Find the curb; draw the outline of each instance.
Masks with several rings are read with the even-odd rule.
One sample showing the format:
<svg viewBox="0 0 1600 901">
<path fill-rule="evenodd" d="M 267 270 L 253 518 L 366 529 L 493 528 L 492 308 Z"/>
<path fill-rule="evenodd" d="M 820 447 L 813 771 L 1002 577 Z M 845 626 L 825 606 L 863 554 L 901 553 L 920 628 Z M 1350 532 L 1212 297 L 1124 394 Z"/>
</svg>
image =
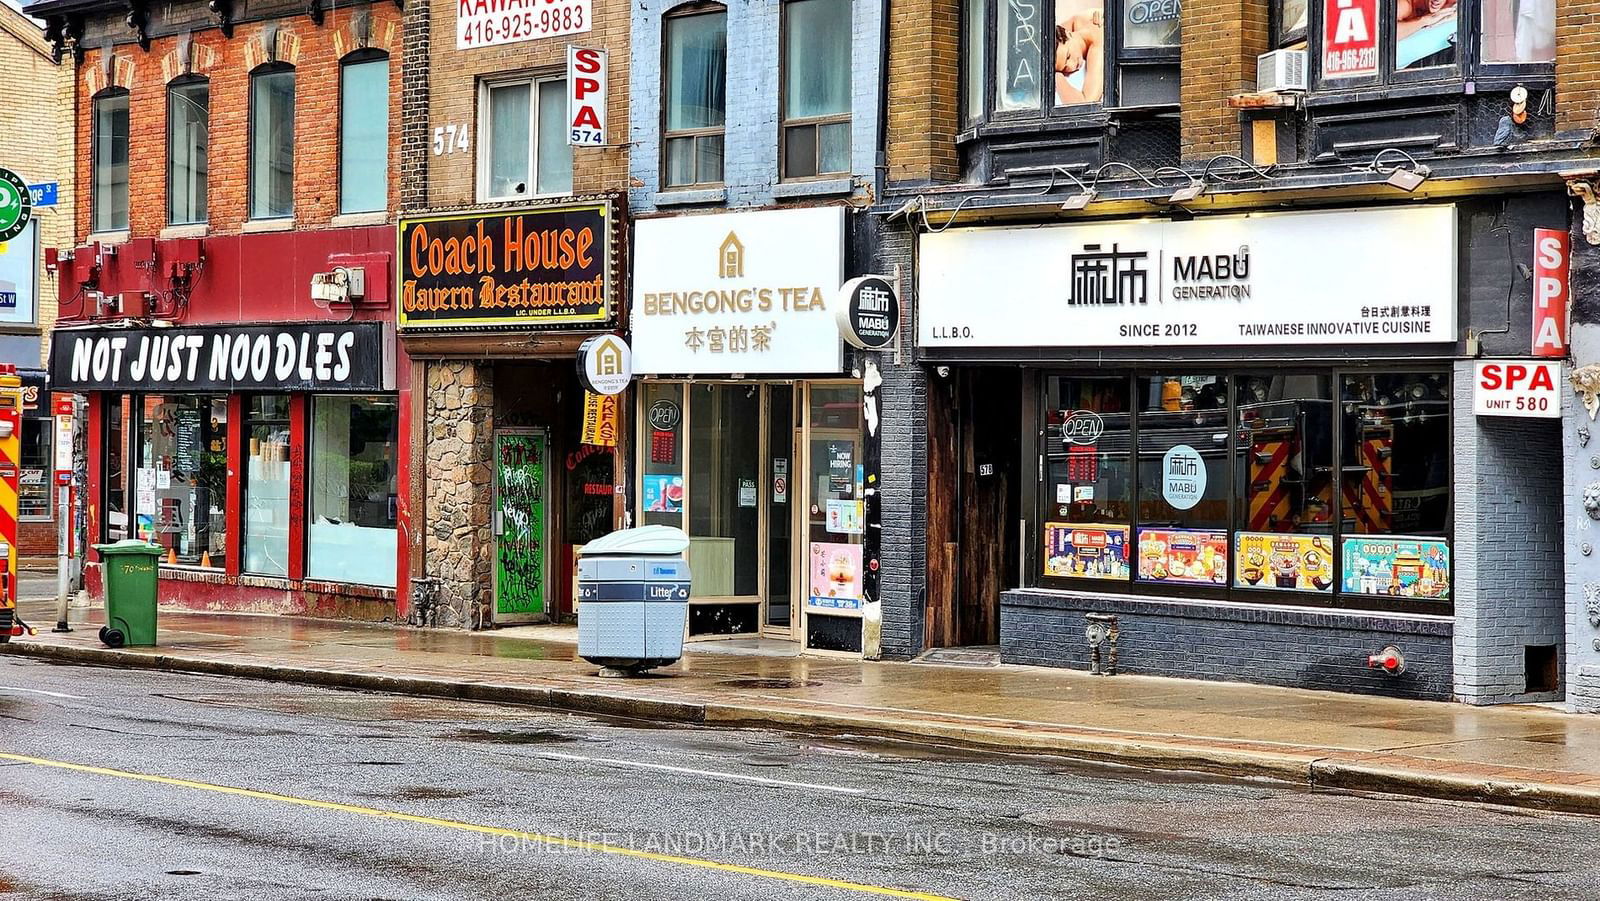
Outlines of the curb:
<svg viewBox="0 0 1600 901">
<path fill-rule="evenodd" d="M 812 732 L 865 734 L 915 742 L 936 741 L 980 750 L 1045 753 L 1098 763 L 1169 770 L 1197 771 L 1236 778 L 1280 780 L 1320 788 L 1480 803 L 1600 816 L 1600 787 L 1490 779 L 1317 756 L 1301 752 L 1266 752 L 1177 744 L 1127 734 L 1065 734 L 924 720 L 885 721 L 867 714 L 820 712 L 750 705 L 672 701 L 566 688 L 404 676 L 279 665 L 228 662 L 160 654 L 14 641 L 0 646 L 0 655 L 32 657 L 66 663 L 233 677 L 425 697 L 512 704 L 596 715 L 720 727 L 749 727 Z"/>
</svg>

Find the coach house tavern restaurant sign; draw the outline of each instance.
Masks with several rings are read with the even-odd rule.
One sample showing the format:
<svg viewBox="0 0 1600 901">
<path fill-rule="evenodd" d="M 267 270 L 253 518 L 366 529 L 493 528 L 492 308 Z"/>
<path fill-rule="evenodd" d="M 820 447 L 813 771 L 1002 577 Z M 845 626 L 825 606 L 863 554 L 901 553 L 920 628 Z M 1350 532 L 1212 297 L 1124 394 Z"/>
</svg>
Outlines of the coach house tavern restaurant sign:
<svg viewBox="0 0 1600 901">
<path fill-rule="evenodd" d="M 393 365 L 383 323 L 363 322 L 338 324 L 319 323 L 229 327 L 109 328 L 58 329 L 53 332 L 50 365 L 51 388 L 58 391 L 217 391 L 250 390 L 333 392 L 393 390 Z"/>
<path fill-rule="evenodd" d="M 918 344 L 928 347 L 994 347 L 1033 346 L 1130 348 L 1215 345 L 1446 343 L 1456 341 L 1456 210 L 1449 205 L 1370 210 L 1255 214 L 1176 221 L 1149 220 L 1023 228 L 953 229 L 923 237 L 918 324 Z"/>
</svg>

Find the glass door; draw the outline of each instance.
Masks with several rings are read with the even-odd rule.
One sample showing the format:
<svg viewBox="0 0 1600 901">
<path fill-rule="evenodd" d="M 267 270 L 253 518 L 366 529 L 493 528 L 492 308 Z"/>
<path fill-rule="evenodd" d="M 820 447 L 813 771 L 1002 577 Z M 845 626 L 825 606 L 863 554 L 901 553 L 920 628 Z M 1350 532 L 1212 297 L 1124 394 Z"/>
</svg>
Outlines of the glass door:
<svg viewBox="0 0 1600 901">
<path fill-rule="evenodd" d="M 493 522 L 496 539 L 495 560 L 495 622 L 527 622 L 547 615 L 548 593 L 548 435 L 543 429 L 504 429 L 495 431 L 495 504 Z"/>
<path fill-rule="evenodd" d="M 768 506 L 766 597 L 762 621 L 763 633 L 783 637 L 790 636 L 795 617 L 791 561 L 794 539 L 794 488 L 792 480 L 796 467 L 794 462 L 797 443 L 794 409 L 794 385 L 770 385 L 767 419 L 767 486 L 765 502 Z"/>
<path fill-rule="evenodd" d="M 807 648 L 859 652 L 861 647 L 860 618 L 864 602 L 863 589 L 864 476 L 861 418 L 862 397 L 859 384 L 807 384 L 805 425 L 806 469 L 803 530 L 805 621 L 803 626 Z"/>
</svg>

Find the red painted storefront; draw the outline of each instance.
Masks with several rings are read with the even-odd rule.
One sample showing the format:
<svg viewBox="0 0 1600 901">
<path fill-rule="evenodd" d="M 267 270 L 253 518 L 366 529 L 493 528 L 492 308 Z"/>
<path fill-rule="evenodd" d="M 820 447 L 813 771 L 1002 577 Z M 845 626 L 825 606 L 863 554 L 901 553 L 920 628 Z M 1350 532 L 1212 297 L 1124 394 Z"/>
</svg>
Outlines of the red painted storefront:
<svg viewBox="0 0 1600 901">
<path fill-rule="evenodd" d="M 320 578 L 307 562 L 321 548 L 312 536 L 353 524 L 314 516 L 308 498 L 314 406 L 357 403 L 338 391 L 287 383 L 205 389 L 218 411 L 226 399 L 225 430 L 199 451 L 225 456 L 226 488 L 220 514 L 222 537 L 216 537 L 217 506 L 210 499 L 190 505 L 211 509 L 204 531 L 220 548 L 221 566 L 204 550 L 197 565 L 177 562 L 180 538 L 164 533 L 152 509 L 149 538 L 169 543 L 172 563 L 162 563 L 160 602 L 193 609 L 254 611 L 381 620 L 406 616 L 412 529 L 410 500 L 411 366 L 393 331 L 393 226 L 371 226 L 190 238 L 129 240 L 114 246 L 87 243 L 60 258 L 62 312 L 52 362 L 53 384 L 62 391 L 70 355 L 62 353 L 76 335 L 111 334 L 110 327 L 126 327 L 130 347 L 143 337 L 158 339 L 197 327 L 227 327 L 275 337 L 353 324 L 377 337 L 378 357 L 361 365 L 378 366 L 385 390 L 374 392 L 372 403 L 393 412 L 392 446 L 383 445 L 376 468 L 391 466 L 388 512 L 378 498 L 378 520 L 393 520 L 392 578 L 387 542 L 362 542 L 351 552 L 326 550 L 323 558 L 355 555 L 363 572 L 382 572 L 379 579 Z M 87 525 L 91 543 L 142 531 L 137 502 L 145 469 L 167 483 L 185 475 L 158 459 L 149 467 L 126 465 L 150 449 L 140 444 L 133 397 L 158 397 L 179 405 L 195 395 L 184 375 L 134 391 L 127 384 L 97 383 L 87 368 L 78 387 L 88 399 Z M 247 407 L 255 397 L 287 406 L 287 560 L 276 560 L 272 572 L 252 571 L 242 552 L 246 528 L 247 458 L 258 453 L 261 441 L 245 433 Z M 361 269 L 366 286 L 362 297 L 318 305 L 311 295 L 312 276 L 340 267 Z M 90 554 L 85 578 L 92 595 L 103 592 L 98 554 Z M 110 459 L 120 460 L 120 477 L 107 467 Z M 120 491 L 120 512 L 107 508 Z M 207 365 L 187 367 L 204 377 Z M 186 536 L 193 543 L 195 513 Z M 299 361 L 309 371 L 310 355 Z"/>
</svg>

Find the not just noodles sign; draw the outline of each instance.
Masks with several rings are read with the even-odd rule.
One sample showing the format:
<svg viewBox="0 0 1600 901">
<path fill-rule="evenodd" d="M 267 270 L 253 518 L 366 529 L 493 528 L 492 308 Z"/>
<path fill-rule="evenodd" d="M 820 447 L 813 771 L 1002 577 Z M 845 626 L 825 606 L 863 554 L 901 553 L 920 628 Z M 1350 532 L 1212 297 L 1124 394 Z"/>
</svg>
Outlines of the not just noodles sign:
<svg viewBox="0 0 1600 901">
<path fill-rule="evenodd" d="M 220 391 L 243 390 L 300 391 L 377 391 L 390 389 L 392 364 L 386 361 L 384 327 L 379 322 L 335 324 L 292 324 L 211 328 L 111 329 L 57 329 L 52 336 L 50 383 L 54 391 Z"/>
</svg>

